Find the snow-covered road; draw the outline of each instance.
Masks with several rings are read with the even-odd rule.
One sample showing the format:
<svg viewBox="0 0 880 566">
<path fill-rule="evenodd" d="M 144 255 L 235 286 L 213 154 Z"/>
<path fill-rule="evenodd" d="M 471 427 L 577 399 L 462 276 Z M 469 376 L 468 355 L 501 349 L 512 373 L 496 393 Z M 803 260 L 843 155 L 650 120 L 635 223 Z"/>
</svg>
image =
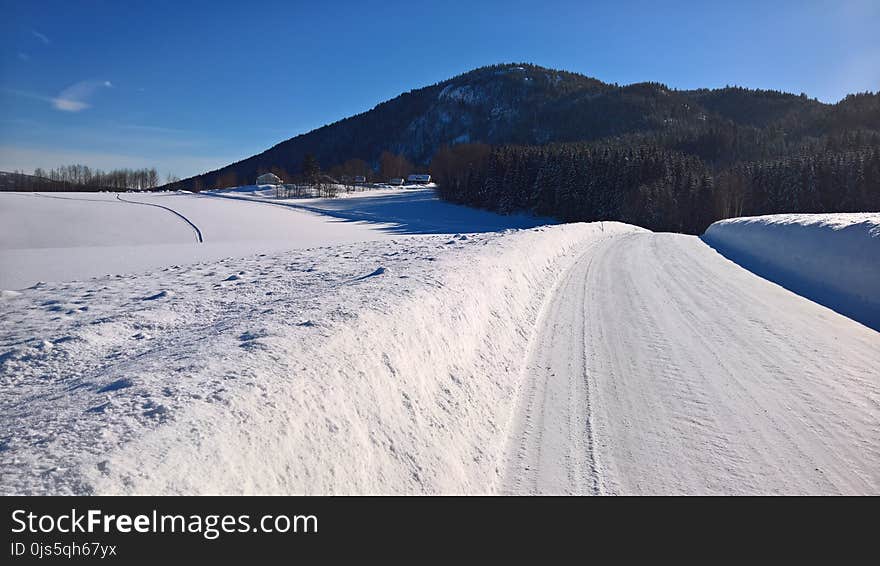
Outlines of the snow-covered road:
<svg viewBox="0 0 880 566">
<path fill-rule="evenodd" d="M 504 490 L 513 493 L 879 493 L 880 481 L 880 336 L 877 332 L 750 273 L 721 256 L 694 236 L 634 232 L 594 243 L 565 275 L 542 315 L 530 354 L 517 413 L 513 422 Z"/>
</svg>

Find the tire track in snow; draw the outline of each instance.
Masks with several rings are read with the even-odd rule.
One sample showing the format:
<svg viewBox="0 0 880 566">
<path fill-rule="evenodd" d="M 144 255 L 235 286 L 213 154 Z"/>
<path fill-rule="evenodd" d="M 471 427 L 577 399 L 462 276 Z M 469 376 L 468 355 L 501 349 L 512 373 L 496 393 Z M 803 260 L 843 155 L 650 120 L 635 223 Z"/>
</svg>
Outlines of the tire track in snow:
<svg viewBox="0 0 880 566">
<path fill-rule="evenodd" d="M 514 434 L 502 491 L 509 493 L 602 494 L 601 474 L 595 451 L 594 429 L 591 404 L 591 379 L 587 371 L 586 317 L 571 308 L 570 298 L 575 295 L 578 304 L 585 304 L 586 282 L 592 263 L 591 251 L 587 251 L 564 275 L 538 321 L 539 332 L 530 348 L 525 381 L 519 412 L 512 423 Z M 591 250 L 605 242 L 591 245 Z"/>
<path fill-rule="evenodd" d="M 151 206 L 163 209 L 174 214 L 187 223 L 194 231 L 198 242 L 203 243 L 203 236 L 201 231 L 195 223 L 181 213 L 167 206 L 156 204 L 123 199 L 118 192 L 115 197 L 120 202 L 126 204 L 131 204 Z M 94 202 L 115 204 L 113 200 L 86 198 L 81 198 L 65 197 L 53 195 L 49 195 L 35 192 L 34 195 L 45 198 L 51 198 L 61 200 Z"/>
<path fill-rule="evenodd" d="M 195 223 L 181 213 L 169 207 L 163 205 L 122 199 L 120 195 L 117 192 L 116 198 L 123 203 L 136 204 L 161 208 L 174 214 L 192 227 L 195 232 L 198 242 L 203 244 L 203 236 L 201 231 Z"/>
<path fill-rule="evenodd" d="M 880 492 L 880 385 L 875 374 L 880 362 L 880 334 L 756 276 L 723 258 L 693 236 L 648 233 L 628 235 L 602 242 L 583 253 L 556 290 L 538 324 L 524 380 L 518 415 L 514 417 L 504 490 L 514 493 L 625 493 L 823 494 Z"/>
</svg>

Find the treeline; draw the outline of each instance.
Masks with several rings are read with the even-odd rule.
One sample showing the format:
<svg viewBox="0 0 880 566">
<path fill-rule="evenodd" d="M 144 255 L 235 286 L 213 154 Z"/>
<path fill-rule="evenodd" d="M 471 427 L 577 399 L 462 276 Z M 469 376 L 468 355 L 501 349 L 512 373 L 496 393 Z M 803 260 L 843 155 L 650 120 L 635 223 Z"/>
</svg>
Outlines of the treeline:
<svg viewBox="0 0 880 566">
<path fill-rule="evenodd" d="M 156 168 L 129 169 L 124 168 L 105 171 L 80 164 L 71 164 L 47 170 L 37 167 L 31 175 L 18 171 L 6 174 L 2 188 L 7 190 L 30 191 L 95 191 L 152 190 L 162 184 Z M 165 179 L 166 184 L 173 184 L 179 180 L 170 173 Z"/>
<path fill-rule="evenodd" d="M 600 143 L 577 143 L 540 146 L 512 146 L 492 147 L 479 143 L 440 148 L 430 166 L 443 199 L 502 212 L 529 211 L 567 221 L 618 220 L 655 230 L 701 234 L 711 222 L 728 217 L 789 212 L 847 212 L 880 210 L 880 141 L 874 136 L 862 136 L 863 147 L 833 150 L 833 139 L 816 145 L 825 148 L 780 159 L 738 163 L 726 166 L 713 165 L 692 154 L 655 145 L 633 145 L 616 140 Z"/>
<path fill-rule="evenodd" d="M 806 97 L 737 88 L 683 92 L 667 91 L 663 85 L 645 83 L 629 86 L 607 95 L 638 102 L 631 111 L 605 112 L 620 124 L 641 120 L 641 125 L 627 132 L 596 139 L 539 145 L 472 144 L 440 148 L 433 158 L 431 168 L 442 198 L 502 212 L 528 211 L 569 221 L 619 220 L 655 230 L 700 234 L 713 221 L 729 217 L 794 212 L 851 212 L 880 210 L 880 94 L 862 93 L 851 95 L 835 105 L 823 105 Z M 569 121 L 556 129 L 595 132 L 594 104 L 559 113 Z"/>
</svg>

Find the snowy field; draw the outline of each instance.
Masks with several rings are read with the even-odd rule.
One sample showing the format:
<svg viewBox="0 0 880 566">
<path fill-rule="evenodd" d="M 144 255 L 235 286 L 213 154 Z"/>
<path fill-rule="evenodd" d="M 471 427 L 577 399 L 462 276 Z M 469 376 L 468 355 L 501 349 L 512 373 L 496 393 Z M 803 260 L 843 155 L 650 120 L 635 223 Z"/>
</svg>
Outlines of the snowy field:
<svg viewBox="0 0 880 566">
<path fill-rule="evenodd" d="M 527 228 L 554 223 L 552 219 L 521 214 L 503 216 L 472 208 L 455 205 L 438 200 L 433 189 L 414 186 L 392 189 L 382 188 L 348 193 L 340 192 L 337 198 L 330 199 L 308 198 L 290 199 L 279 201 L 274 198 L 275 190 L 270 187 L 249 186 L 240 188 L 211 191 L 211 195 L 237 198 L 279 205 L 317 213 L 346 221 L 361 222 L 380 222 L 392 223 L 385 230 L 397 234 L 428 234 L 466 232 L 489 232 L 512 228 Z"/>
<path fill-rule="evenodd" d="M 359 192 L 337 199 L 270 199 L 265 189 L 244 188 L 197 195 L 181 193 L 122 195 L 127 204 L 110 195 L 72 195 L 73 200 L 0 194 L 4 218 L 2 252 L 32 252 L 31 267 L 40 250 L 66 250 L 75 265 L 116 246 L 159 263 L 105 263 L 110 273 L 53 278 L 32 272 L 42 282 L 0 292 L 0 493 L 227 493 L 880 493 L 880 333 L 747 271 L 695 237 L 654 233 L 619 223 L 545 225 L 537 218 L 502 216 L 439 202 L 430 189 Z M 190 250 L 216 245 L 217 257 L 200 257 Z M 41 218 L 44 231 L 31 228 L 32 219 Z M 124 243 L 105 246 L 113 236 Z"/>
<path fill-rule="evenodd" d="M 59 281 L 104 275 L 136 272 L 169 265 L 289 249 L 384 238 L 387 234 L 360 223 L 337 221 L 313 214 L 248 203 L 237 203 L 185 193 L 124 194 L 119 197 L 110 193 L 50 194 L 0 193 L 0 289 L 20 289 L 41 281 Z"/>
<path fill-rule="evenodd" d="M 243 196 L 239 201 L 212 196 L 213 192 L 199 195 L 181 192 L 132 194 L 90 193 L 0 193 L 0 289 L 19 290 L 37 283 L 87 278 L 108 274 L 134 273 L 164 266 L 317 246 L 385 239 L 393 235 L 497 230 L 512 227 L 531 227 L 549 222 L 531 217 L 505 217 L 437 201 L 431 189 L 374 191 L 340 199 L 308 199 L 280 202 L 265 197 L 275 191 L 269 187 L 248 187 L 217 192 L 224 196 Z"/>
</svg>

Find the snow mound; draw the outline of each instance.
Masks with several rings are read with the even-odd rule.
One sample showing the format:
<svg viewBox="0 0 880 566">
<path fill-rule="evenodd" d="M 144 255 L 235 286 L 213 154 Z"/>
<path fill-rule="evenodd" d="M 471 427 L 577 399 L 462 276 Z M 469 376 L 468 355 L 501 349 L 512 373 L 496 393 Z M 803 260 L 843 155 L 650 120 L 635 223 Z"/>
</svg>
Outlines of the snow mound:
<svg viewBox="0 0 880 566">
<path fill-rule="evenodd" d="M 501 479 L 510 423 L 519 396 L 527 349 L 546 299 L 576 259 L 593 244 L 641 229 L 617 223 L 595 223 L 473 234 L 449 246 L 449 234 L 425 235 L 202 263 L 163 272 L 162 286 L 176 291 L 156 300 L 155 273 L 40 286 L 6 301 L 0 332 L 0 426 L 9 445 L 0 454 L 0 493 L 225 493 L 486 493 L 494 491 Z M 221 284 L 233 268 L 251 275 Z M 67 309 L 66 302 L 89 310 Z"/>
<path fill-rule="evenodd" d="M 706 230 L 703 240 L 730 259 L 752 271 L 789 289 L 876 329 L 880 329 L 880 213 L 843 213 L 839 214 L 786 214 L 728 219 L 716 222 Z"/>
</svg>

